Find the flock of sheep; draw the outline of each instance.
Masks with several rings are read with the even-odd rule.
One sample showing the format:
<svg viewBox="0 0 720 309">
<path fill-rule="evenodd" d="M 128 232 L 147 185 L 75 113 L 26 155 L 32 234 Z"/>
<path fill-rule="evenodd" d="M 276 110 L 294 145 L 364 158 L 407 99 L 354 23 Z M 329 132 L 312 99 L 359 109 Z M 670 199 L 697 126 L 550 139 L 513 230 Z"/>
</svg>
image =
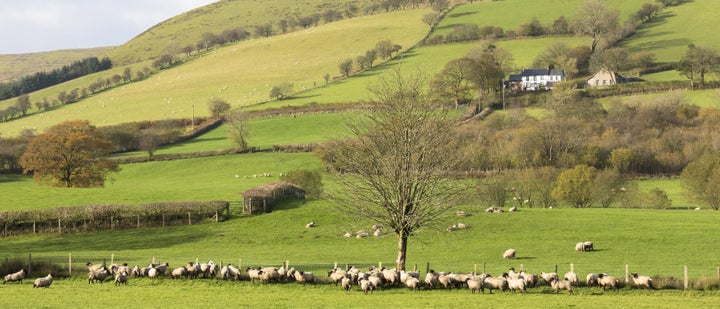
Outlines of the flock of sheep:
<svg viewBox="0 0 720 309">
<path fill-rule="evenodd" d="M 578 275 L 573 272 L 566 273 L 561 280 L 556 272 L 534 274 L 523 271 L 517 272 L 512 268 L 497 277 L 484 273 L 457 274 L 452 272 L 437 272 L 431 269 L 422 280 L 418 271 L 399 271 L 393 269 L 369 267 L 366 271 L 352 265 L 346 269 L 338 268 L 331 269 L 327 274 L 331 282 L 347 291 L 356 286 L 365 294 L 371 293 L 377 289 L 403 286 L 412 290 L 425 289 L 469 289 L 473 294 L 487 290 L 492 294 L 493 290 L 517 292 L 525 293 L 528 287 L 535 287 L 542 282 L 558 293 L 562 290 L 567 290 L 569 294 L 573 294 L 573 288 L 583 284 L 588 287 L 597 286 L 618 291 L 620 280 L 606 273 L 591 273 L 586 276 L 585 282 L 580 282 Z M 170 269 L 168 263 L 158 264 L 151 264 L 145 267 L 130 267 L 126 264 L 111 264 L 111 265 L 87 263 L 88 283 L 104 282 L 111 277 L 116 286 L 127 284 L 129 278 L 147 277 L 153 279 L 163 276 L 174 279 L 214 278 L 224 280 L 241 280 L 241 271 L 231 263 L 221 268 L 211 260 L 206 263 L 190 262 L 187 265 Z M 252 282 L 272 283 L 295 282 L 304 284 L 315 283 L 317 278 L 311 273 L 281 266 L 282 267 L 262 267 L 245 269 L 248 279 Z M 652 278 L 635 274 L 631 275 L 635 286 L 654 289 Z M 5 276 L 3 283 L 12 282 L 22 282 L 26 274 L 25 269 Z M 53 282 L 52 274 L 35 279 L 33 287 L 49 287 Z"/>
</svg>

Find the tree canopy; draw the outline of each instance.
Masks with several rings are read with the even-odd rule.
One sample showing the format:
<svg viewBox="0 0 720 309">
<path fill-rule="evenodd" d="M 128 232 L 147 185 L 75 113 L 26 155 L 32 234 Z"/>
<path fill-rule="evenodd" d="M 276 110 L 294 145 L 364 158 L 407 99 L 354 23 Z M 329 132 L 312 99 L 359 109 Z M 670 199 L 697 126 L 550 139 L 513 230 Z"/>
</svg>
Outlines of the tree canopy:
<svg viewBox="0 0 720 309">
<path fill-rule="evenodd" d="M 48 129 L 46 133 L 41 134 L 31 139 L 24 154 L 20 158 L 19 162 L 23 169 L 24 173 L 33 173 L 33 178 L 39 183 L 48 183 L 53 186 L 76 187 L 84 187 L 103 186 L 107 173 L 120 171 L 117 163 L 108 160 L 103 157 L 112 151 L 112 145 L 95 126 L 84 120 L 76 120 L 63 122 Z"/>
</svg>

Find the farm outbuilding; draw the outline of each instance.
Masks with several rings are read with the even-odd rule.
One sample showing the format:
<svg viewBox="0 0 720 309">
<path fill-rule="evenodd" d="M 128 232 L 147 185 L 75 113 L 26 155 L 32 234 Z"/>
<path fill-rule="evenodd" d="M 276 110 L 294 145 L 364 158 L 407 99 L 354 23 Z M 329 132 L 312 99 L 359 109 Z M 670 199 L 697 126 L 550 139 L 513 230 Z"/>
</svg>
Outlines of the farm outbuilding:
<svg viewBox="0 0 720 309">
<path fill-rule="evenodd" d="M 255 214 L 256 213 L 264 213 L 270 211 L 273 204 L 278 201 L 287 198 L 293 198 L 304 199 L 305 195 L 305 190 L 297 185 L 282 181 L 278 181 L 265 184 L 262 185 L 241 193 L 243 197 L 243 213 Z"/>
</svg>

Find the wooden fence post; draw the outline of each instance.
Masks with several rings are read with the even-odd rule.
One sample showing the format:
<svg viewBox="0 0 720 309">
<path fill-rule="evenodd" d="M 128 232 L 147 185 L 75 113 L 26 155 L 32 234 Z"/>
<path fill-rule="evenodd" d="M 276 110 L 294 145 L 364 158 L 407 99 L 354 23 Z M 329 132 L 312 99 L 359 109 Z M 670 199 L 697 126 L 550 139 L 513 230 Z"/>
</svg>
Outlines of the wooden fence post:
<svg viewBox="0 0 720 309">
<path fill-rule="evenodd" d="M 29 276 L 32 272 L 32 254 L 28 254 L 28 274 Z"/>
<path fill-rule="evenodd" d="M 474 270 L 473 271 L 476 276 L 477 274 L 477 264 L 474 264 L 474 269 L 473 267 Z"/>
<path fill-rule="evenodd" d="M 684 267 L 684 289 L 687 290 L 689 286 L 688 271 L 688 267 L 686 264 Z"/>
<path fill-rule="evenodd" d="M 112 214 L 110 217 L 110 229 L 112 232 L 113 228 L 114 218 Z"/>
<path fill-rule="evenodd" d="M 58 219 L 58 233 L 60 234 L 62 233 L 61 224 L 61 219 Z"/>
<path fill-rule="evenodd" d="M 625 282 L 626 284 L 629 283 L 629 266 L 627 263 L 625 266 Z"/>
<path fill-rule="evenodd" d="M 413 271 L 416 272 L 417 272 L 417 271 L 418 266 L 416 262 L 414 265 Z"/>
<path fill-rule="evenodd" d="M 574 263 L 571 263 L 570 266 L 570 272 L 574 273 Z"/>
<path fill-rule="evenodd" d="M 140 218 L 139 214 L 136 215 L 137 221 L 137 228 L 140 228 Z"/>
<path fill-rule="evenodd" d="M 37 233 L 36 232 L 36 220 L 33 220 L 33 234 Z"/>
<path fill-rule="evenodd" d="M 72 254 L 70 253 L 68 257 L 68 276 L 72 276 Z"/>
<path fill-rule="evenodd" d="M 111 265 L 114 264 L 114 254 L 115 253 L 111 254 Z"/>
</svg>

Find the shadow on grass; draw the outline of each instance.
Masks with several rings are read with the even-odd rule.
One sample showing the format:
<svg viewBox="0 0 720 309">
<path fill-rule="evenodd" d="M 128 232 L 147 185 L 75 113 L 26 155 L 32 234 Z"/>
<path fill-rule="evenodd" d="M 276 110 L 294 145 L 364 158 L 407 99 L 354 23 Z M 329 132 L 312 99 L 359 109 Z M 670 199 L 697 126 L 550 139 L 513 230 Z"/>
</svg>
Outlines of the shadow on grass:
<svg viewBox="0 0 720 309">
<path fill-rule="evenodd" d="M 515 260 L 532 260 L 536 259 L 536 257 L 516 257 Z"/>
<path fill-rule="evenodd" d="M 449 14 L 448 17 L 455 18 L 461 17 L 464 16 L 474 15 L 478 13 L 477 11 L 468 11 L 470 12 L 457 13 Z"/>
<path fill-rule="evenodd" d="M 293 199 L 288 199 L 284 200 L 273 206 L 272 212 L 279 211 L 289 210 L 298 208 L 305 204 L 307 200 L 301 199 L 297 199 L 291 198 Z"/>
<path fill-rule="evenodd" d="M 18 174 L 0 173 L 0 183 L 4 183 L 17 182 L 22 181 L 24 177 L 29 177 L 27 176 Z"/>
</svg>

